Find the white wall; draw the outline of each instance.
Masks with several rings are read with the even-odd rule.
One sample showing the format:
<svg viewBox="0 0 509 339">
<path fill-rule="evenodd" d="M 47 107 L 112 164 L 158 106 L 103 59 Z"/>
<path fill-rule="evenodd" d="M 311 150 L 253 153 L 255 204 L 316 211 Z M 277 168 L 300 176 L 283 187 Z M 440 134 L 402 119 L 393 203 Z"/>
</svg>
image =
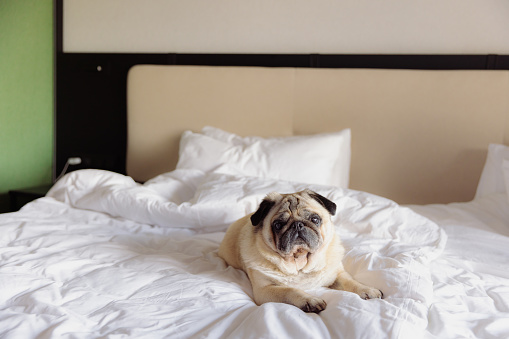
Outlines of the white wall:
<svg viewBox="0 0 509 339">
<path fill-rule="evenodd" d="M 504 0 L 64 0 L 64 52 L 149 52 L 164 53 L 168 52 L 185 53 L 317 53 L 346 54 L 350 53 L 377 54 L 509 54 L 509 0 Z"/>
</svg>

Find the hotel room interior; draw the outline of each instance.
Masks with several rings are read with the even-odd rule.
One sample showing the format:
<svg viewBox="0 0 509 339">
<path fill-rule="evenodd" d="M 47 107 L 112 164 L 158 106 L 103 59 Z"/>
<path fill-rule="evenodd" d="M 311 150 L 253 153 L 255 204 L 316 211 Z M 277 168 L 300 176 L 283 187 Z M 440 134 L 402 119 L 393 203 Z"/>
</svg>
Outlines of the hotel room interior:
<svg viewBox="0 0 509 339">
<path fill-rule="evenodd" d="M 460 0 L 442 1 L 292 0 L 243 2 L 190 0 L 3 0 L 0 9 L 0 338 L 509 338 L 509 2 L 502 0 Z M 226 264 L 216 253 L 230 223 L 254 211 L 269 192 L 291 193 L 309 188 L 335 202 L 338 210 L 331 218 L 345 248 L 344 267 L 356 280 L 383 290 L 383 299 L 363 300 L 353 293 L 322 287 L 306 291 L 327 302 L 326 310 L 309 314 L 290 304 L 272 302 L 256 305 L 248 275 Z"/>
</svg>

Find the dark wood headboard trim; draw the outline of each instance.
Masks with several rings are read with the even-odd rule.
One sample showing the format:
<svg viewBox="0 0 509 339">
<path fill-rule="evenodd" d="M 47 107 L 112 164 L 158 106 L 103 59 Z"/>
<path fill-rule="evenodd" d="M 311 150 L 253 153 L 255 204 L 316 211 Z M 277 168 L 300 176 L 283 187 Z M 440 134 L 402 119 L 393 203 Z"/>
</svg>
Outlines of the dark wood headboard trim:
<svg viewBox="0 0 509 339">
<path fill-rule="evenodd" d="M 310 54 L 184 54 L 171 53 L 165 54 L 115 53 L 64 53 L 63 48 L 63 0 L 55 0 L 55 130 L 53 179 L 59 174 L 69 157 L 82 157 L 83 163 L 70 169 L 87 168 L 96 168 L 125 173 L 126 142 L 127 138 L 126 105 L 126 85 L 127 73 L 132 66 L 139 64 L 233 66 L 298 67 L 406 69 L 509 69 L 509 55 L 350 55 Z"/>
</svg>

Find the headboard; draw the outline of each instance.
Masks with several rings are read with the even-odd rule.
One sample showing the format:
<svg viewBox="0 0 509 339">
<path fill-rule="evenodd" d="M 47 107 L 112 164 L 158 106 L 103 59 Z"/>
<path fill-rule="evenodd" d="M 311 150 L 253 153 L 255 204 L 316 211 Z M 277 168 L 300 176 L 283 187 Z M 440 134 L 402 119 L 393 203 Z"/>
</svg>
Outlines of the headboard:
<svg viewBox="0 0 509 339">
<path fill-rule="evenodd" d="M 198 131 L 206 124 L 242 135 L 275 136 L 301 135 L 335 131 L 349 127 L 352 131 L 352 162 L 349 188 L 367 191 L 393 199 L 400 203 L 435 203 L 472 200 L 484 162 L 488 143 L 509 143 L 509 71 L 463 70 L 400 70 L 236 67 L 138 65 L 129 70 L 127 94 L 128 128 L 127 173 L 140 182 L 175 168 L 180 134 L 187 129 Z"/>
</svg>

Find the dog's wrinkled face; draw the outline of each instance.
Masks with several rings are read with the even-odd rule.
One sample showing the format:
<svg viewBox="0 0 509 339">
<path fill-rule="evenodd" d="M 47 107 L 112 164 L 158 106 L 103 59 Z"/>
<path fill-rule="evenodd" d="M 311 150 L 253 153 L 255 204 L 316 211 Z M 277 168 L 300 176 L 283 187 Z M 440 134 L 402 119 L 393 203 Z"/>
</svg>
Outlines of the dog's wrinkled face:
<svg viewBox="0 0 509 339">
<path fill-rule="evenodd" d="M 283 257 L 299 255 L 301 253 L 313 253 L 319 250 L 330 233 L 332 225 L 330 220 L 331 216 L 335 214 L 336 209 L 336 205 L 332 202 L 324 197 L 310 190 L 284 195 L 276 193 L 269 194 L 262 202 L 258 210 L 252 215 L 251 222 L 255 227 L 262 228 L 255 231 L 262 232 L 266 244 Z"/>
</svg>

